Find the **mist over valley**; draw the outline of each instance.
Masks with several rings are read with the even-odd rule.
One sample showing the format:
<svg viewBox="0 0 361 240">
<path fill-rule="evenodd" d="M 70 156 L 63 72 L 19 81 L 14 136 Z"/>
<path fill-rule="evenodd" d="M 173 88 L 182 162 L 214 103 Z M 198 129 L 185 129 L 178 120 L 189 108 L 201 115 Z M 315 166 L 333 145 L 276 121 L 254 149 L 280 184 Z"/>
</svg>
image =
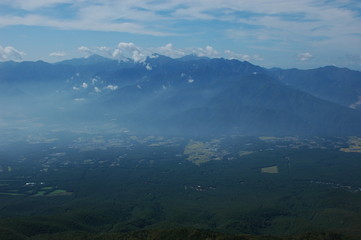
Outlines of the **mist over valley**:
<svg viewBox="0 0 361 240">
<path fill-rule="evenodd" d="M 199 136 L 246 135 L 321 135 L 325 136 L 342 135 L 358 135 L 361 130 L 359 123 L 361 117 L 359 99 L 361 93 L 360 72 L 334 67 L 328 67 L 310 70 L 296 70 L 267 69 L 238 60 L 212 59 L 204 57 L 188 56 L 176 59 L 155 54 L 140 62 L 129 59 L 118 61 L 95 55 L 86 58 L 69 60 L 52 64 L 44 62 L 4 62 L 0 64 L 1 88 L 1 112 L 0 127 L 7 129 L 23 129 L 40 131 L 67 130 L 75 131 L 80 128 L 98 129 L 110 127 L 117 131 L 126 129 L 134 134 Z"/>
</svg>

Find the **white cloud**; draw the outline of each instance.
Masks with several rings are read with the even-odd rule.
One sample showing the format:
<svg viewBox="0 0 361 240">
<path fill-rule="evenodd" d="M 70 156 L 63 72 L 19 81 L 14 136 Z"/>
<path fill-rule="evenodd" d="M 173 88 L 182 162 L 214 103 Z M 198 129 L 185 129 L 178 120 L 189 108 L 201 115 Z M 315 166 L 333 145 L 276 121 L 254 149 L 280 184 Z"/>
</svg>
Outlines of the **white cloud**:
<svg viewBox="0 0 361 240">
<path fill-rule="evenodd" d="M 151 65 L 148 63 L 146 65 L 146 69 L 149 71 L 153 70 L 152 69 Z"/>
<path fill-rule="evenodd" d="M 145 55 L 142 53 L 138 51 L 133 51 L 132 59 L 136 62 L 142 62 L 146 59 L 146 55 Z"/>
<path fill-rule="evenodd" d="M 210 46 L 206 46 L 205 48 L 197 48 L 193 50 L 193 53 L 197 55 L 197 56 L 201 56 L 201 57 L 203 56 L 212 58 L 219 57 L 219 55 L 218 51 L 214 49 L 214 48 Z"/>
<path fill-rule="evenodd" d="M 190 48 L 184 49 L 176 48 L 171 42 L 163 46 L 157 47 L 142 48 L 138 46 L 131 42 L 120 42 L 117 47 L 113 50 L 112 54 L 112 58 L 118 59 L 120 60 L 131 59 L 136 62 L 144 62 L 148 56 L 152 58 L 156 57 L 155 53 L 166 56 L 174 58 L 178 58 L 192 53 L 203 56 L 210 56 L 216 52 L 212 47 L 208 46 L 205 48 Z M 147 65 L 146 66 L 147 69 L 150 70 L 151 66 Z"/>
<path fill-rule="evenodd" d="M 82 46 L 77 49 L 83 53 L 84 53 L 85 57 L 89 57 L 90 55 L 97 54 L 105 57 L 110 58 L 121 60 L 124 60 L 131 59 L 136 62 L 144 62 L 147 56 L 151 54 L 147 53 L 144 53 L 142 49 L 131 42 L 120 42 L 116 48 L 106 47 L 108 46 L 97 47 L 91 48 L 83 46 Z"/>
<path fill-rule="evenodd" d="M 49 56 L 56 57 L 62 57 L 66 56 L 66 53 L 64 52 L 59 52 L 61 51 L 57 52 L 53 52 L 49 54 Z"/>
<path fill-rule="evenodd" d="M 94 54 L 98 54 L 102 56 L 119 60 L 126 60 L 130 59 L 136 62 L 144 63 L 147 70 L 152 70 L 152 66 L 144 62 L 148 57 L 152 58 L 156 57 L 155 53 L 167 56 L 173 58 L 178 58 L 182 57 L 186 55 L 194 54 L 198 56 L 203 57 L 216 58 L 223 57 L 227 59 L 236 59 L 244 61 L 262 61 L 265 59 L 261 56 L 256 54 L 251 55 L 247 54 L 241 54 L 233 52 L 229 50 L 224 51 L 223 53 L 211 46 L 206 46 L 203 48 L 179 48 L 175 47 L 171 42 L 163 46 L 157 47 L 142 48 L 131 42 L 120 42 L 115 49 L 113 48 L 105 46 L 101 47 L 90 48 L 83 46 L 79 47 L 78 50 L 85 53 L 86 57 Z"/>
<path fill-rule="evenodd" d="M 114 59 L 120 58 L 122 53 L 120 49 L 115 49 L 112 54 L 112 58 L 116 58 Z"/>
<path fill-rule="evenodd" d="M 83 46 L 82 46 L 78 48 L 79 51 L 85 54 L 86 57 L 90 57 L 89 56 L 94 54 L 94 51 L 87 47 Z"/>
<path fill-rule="evenodd" d="M 247 54 L 243 54 L 235 53 L 229 50 L 225 50 L 226 58 L 231 59 L 239 59 L 245 61 L 249 61 L 251 60 L 251 56 Z"/>
<path fill-rule="evenodd" d="M 96 77 L 97 78 L 92 78 L 91 81 L 93 85 L 97 82 L 98 82 L 98 78 Z"/>
<path fill-rule="evenodd" d="M 102 46 L 97 48 L 101 51 L 109 52 L 111 49 L 110 48 L 105 46 Z"/>
<path fill-rule="evenodd" d="M 236 53 L 229 50 L 225 50 L 225 58 L 230 59 L 236 59 L 244 61 L 249 61 L 247 62 L 254 61 L 262 61 L 265 59 L 259 55 L 255 54 L 256 55 L 242 54 Z"/>
<path fill-rule="evenodd" d="M 118 86 L 116 85 L 109 85 L 104 88 L 107 89 L 114 91 L 118 89 Z"/>
<path fill-rule="evenodd" d="M 88 86 L 88 84 L 84 82 L 83 82 L 81 86 L 84 88 L 87 88 Z"/>
<path fill-rule="evenodd" d="M 139 49 L 134 43 L 130 42 L 121 42 L 118 44 L 118 48 L 123 49 L 124 49 L 130 52 L 135 51 L 133 50 L 139 51 Z"/>
<path fill-rule="evenodd" d="M 116 55 L 118 55 L 118 57 L 127 58 L 129 58 L 135 61 L 136 62 L 144 62 L 147 56 L 146 54 L 142 52 L 141 48 L 136 46 L 134 43 L 130 42 L 121 42 L 118 44 L 118 48 L 115 50 L 116 54 L 115 55 L 113 51 L 113 56 Z"/>
<path fill-rule="evenodd" d="M 104 46 L 100 46 L 102 47 L 97 47 L 94 53 L 98 54 L 99 55 L 106 56 L 104 57 L 112 58 L 113 52 L 113 51 L 110 47 Z"/>
<path fill-rule="evenodd" d="M 114 58 L 123 60 L 128 58 L 133 60 L 136 62 L 144 62 L 147 57 L 154 57 L 153 53 L 156 53 L 167 56 L 173 58 L 178 58 L 182 57 L 186 55 L 194 54 L 201 57 L 217 58 L 222 57 L 244 60 L 255 60 L 260 61 L 264 59 L 258 55 L 253 55 L 251 56 L 243 54 L 237 54 L 230 51 L 225 51 L 225 54 L 222 54 L 212 46 L 206 46 L 203 48 L 177 48 L 171 43 L 159 47 L 141 48 L 131 42 L 120 42 L 117 48 L 113 50 L 112 58 Z M 144 66 L 149 70 L 151 70 L 151 66 L 149 64 Z"/>
<path fill-rule="evenodd" d="M 116 58 L 116 56 L 113 57 L 113 50 L 111 47 L 103 46 L 90 48 L 85 46 L 81 46 L 77 49 L 86 57 L 88 57 L 95 54 L 105 57 L 110 58 Z"/>
<path fill-rule="evenodd" d="M 75 98 L 74 101 L 78 102 L 82 102 L 85 101 L 85 98 Z"/>
<path fill-rule="evenodd" d="M 24 55 L 26 55 L 25 53 L 18 50 L 11 46 L 8 46 L 4 47 L 0 46 L 0 61 L 9 61 L 11 60 L 16 61 L 20 61 L 22 60 Z"/>
<path fill-rule="evenodd" d="M 265 58 L 257 54 L 256 54 L 252 56 L 252 60 L 253 59 L 257 61 L 263 61 L 264 59 Z"/>
<path fill-rule="evenodd" d="M 154 49 L 154 53 L 158 53 L 162 55 L 168 56 L 174 58 L 178 58 L 182 57 L 186 55 L 186 52 L 183 50 L 175 48 L 172 43 L 169 43 L 165 45 Z"/>
<path fill-rule="evenodd" d="M 361 106 L 361 96 L 359 96 L 357 101 L 354 103 L 350 105 L 349 104 L 349 108 L 356 109 L 360 104 Z"/>
<path fill-rule="evenodd" d="M 297 59 L 300 61 L 307 61 L 313 58 L 313 55 L 311 53 L 307 52 L 303 53 L 298 54 Z"/>
<path fill-rule="evenodd" d="M 100 93 L 101 91 L 102 90 L 97 87 L 94 87 L 94 91 L 97 93 Z"/>
</svg>

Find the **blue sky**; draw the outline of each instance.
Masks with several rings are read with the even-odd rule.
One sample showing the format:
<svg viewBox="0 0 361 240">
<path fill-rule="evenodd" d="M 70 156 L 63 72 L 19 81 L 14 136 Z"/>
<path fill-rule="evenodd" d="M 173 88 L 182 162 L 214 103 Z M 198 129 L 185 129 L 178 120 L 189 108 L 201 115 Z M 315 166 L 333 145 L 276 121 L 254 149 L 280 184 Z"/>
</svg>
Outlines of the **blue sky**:
<svg viewBox="0 0 361 240">
<path fill-rule="evenodd" d="M 179 57 L 189 54 L 196 54 L 200 56 L 234 58 L 247 61 L 264 67 L 301 68 L 313 68 L 329 65 L 361 70 L 361 0 L 202 0 L 196 1 L 192 0 L 0 0 L 0 61 L 43 60 L 53 62 L 76 57 L 85 57 L 94 53 L 117 59 L 131 57 L 138 61 L 155 52 L 173 57 Z"/>
</svg>

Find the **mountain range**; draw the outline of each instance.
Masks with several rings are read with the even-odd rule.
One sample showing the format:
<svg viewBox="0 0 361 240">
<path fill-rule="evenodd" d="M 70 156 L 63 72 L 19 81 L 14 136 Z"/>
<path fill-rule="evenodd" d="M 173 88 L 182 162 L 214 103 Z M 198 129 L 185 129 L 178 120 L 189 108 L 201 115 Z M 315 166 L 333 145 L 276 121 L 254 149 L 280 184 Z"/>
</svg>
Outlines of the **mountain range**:
<svg viewBox="0 0 361 240">
<path fill-rule="evenodd" d="M 0 128 L 30 128 L 34 127 L 50 129 L 56 127 L 78 128 L 110 125 L 139 134 L 155 134 L 201 136 L 224 135 L 357 135 L 361 133 L 361 72 L 329 66 L 310 70 L 265 68 L 247 62 L 217 58 L 213 59 L 191 55 L 176 59 L 154 54 L 141 63 L 132 60 L 118 61 L 95 55 L 85 58 L 73 59 L 51 64 L 42 61 L 32 62 L 0 62 Z"/>
</svg>

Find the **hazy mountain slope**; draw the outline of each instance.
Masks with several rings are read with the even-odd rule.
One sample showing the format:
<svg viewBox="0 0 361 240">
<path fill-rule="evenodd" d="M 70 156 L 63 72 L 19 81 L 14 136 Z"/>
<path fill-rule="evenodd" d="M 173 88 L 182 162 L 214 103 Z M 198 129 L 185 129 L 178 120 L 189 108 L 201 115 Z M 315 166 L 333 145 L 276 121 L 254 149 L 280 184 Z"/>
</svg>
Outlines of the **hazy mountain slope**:
<svg viewBox="0 0 361 240">
<path fill-rule="evenodd" d="M 300 70 L 296 69 L 282 70 L 281 69 L 275 70 L 269 72 L 272 76 L 288 85 L 309 93 L 317 97 L 327 100 L 349 107 L 361 109 L 361 72 L 351 70 L 344 68 L 340 68 L 330 66 L 309 70 Z"/>
<path fill-rule="evenodd" d="M 142 62 L 135 62 L 131 60 L 117 61 L 94 55 L 87 58 L 69 60 L 53 64 L 42 62 L 8 62 L 0 63 L 0 81 L 2 105 L 8 109 L 7 116 L 14 115 L 19 110 L 27 119 L 36 118 L 43 123 L 66 125 L 79 124 L 85 125 L 90 122 L 105 123 L 109 121 L 121 127 L 126 127 L 135 132 L 149 134 L 165 134 L 210 135 L 214 134 L 281 135 L 297 134 L 308 135 L 346 135 L 361 134 L 361 113 L 345 106 L 351 105 L 356 108 L 357 97 L 361 92 L 358 79 L 360 72 L 330 67 L 311 70 L 286 70 L 276 69 L 268 70 L 239 60 L 213 59 L 191 56 L 175 59 L 155 54 Z"/>
<path fill-rule="evenodd" d="M 184 132 L 188 129 L 192 132 L 199 134 L 213 133 L 224 134 L 261 134 L 282 135 L 287 134 L 310 135 L 348 135 L 357 133 L 361 133 L 361 129 L 358 123 L 361 117 L 360 113 L 333 103 L 318 99 L 308 94 L 287 87 L 266 76 L 260 75 L 253 75 L 239 81 L 226 89 L 212 99 L 203 107 L 192 109 L 177 115 L 173 120 L 179 128 Z"/>
</svg>

